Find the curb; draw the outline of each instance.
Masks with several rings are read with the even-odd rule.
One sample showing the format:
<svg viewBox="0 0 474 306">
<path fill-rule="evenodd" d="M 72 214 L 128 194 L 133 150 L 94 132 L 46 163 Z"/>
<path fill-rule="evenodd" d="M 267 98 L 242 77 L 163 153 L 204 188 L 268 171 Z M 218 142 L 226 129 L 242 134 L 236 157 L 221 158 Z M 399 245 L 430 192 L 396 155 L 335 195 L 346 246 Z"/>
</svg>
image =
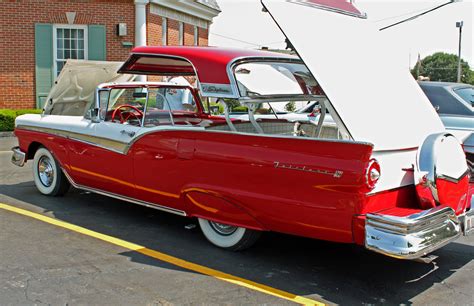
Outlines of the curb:
<svg viewBox="0 0 474 306">
<path fill-rule="evenodd" d="M 15 136 L 13 131 L 8 131 L 10 132 L 0 132 L 0 138 L 5 137 L 13 137 Z"/>
</svg>

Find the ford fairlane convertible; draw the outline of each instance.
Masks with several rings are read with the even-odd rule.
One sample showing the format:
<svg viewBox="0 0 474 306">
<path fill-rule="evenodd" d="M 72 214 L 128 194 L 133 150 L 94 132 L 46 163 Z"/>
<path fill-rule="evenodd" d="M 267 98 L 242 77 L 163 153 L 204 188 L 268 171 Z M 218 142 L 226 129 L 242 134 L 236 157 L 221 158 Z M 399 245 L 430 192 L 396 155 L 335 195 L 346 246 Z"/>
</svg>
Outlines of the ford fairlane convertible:
<svg viewBox="0 0 474 306">
<path fill-rule="evenodd" d="M 395 49 L 352 4 L 342 1 L 266 1 L 262 4 L 297 51 L 298 56 L 261 51 L 203 47 L 137 47 L 119 69 L 104 75 L 104 69 L 76 70 L 66 65 L 62 72 L 69 85 L 51 94 L 41 115 L 24 115 L 17 118 L 15 131 L 20 146 L 13 148 L 12 162 L 20 166 L 31 159 L 35 184 L 42 194 L 52 196 L 63 195 L 70 186 L 191 218 L 196 218 L 206 238 L 218 247 L 239 251 L 252 245 L 263 231 L 272 231 L 344 243 L 354 243 L 376 252 L 402 259 L 424 258 L 429 253 L 471 231 L 473 214 L 466 157 L 458 140 L 447 132 L 427 98 L 401 62 Z M 279 117 L 275 110 L 278 103 L 303 106 L 318 100 L 320 109 L 315 118 Z M 132 75 L 196 77 L 196 87 L 169 82 L 132 82 L 118 80 Z M 249 114 L 241 118 L 231 118 L 228 110 L 235 105 L 243 106 Z M 102 82 L 115 79 L 92 89 L 82 83 L 92 80 Z M 218 115 L 208 110 L 217 105 L 222 110 Z M 315 29 L 315 35 L 309 35 L 300 29 Z M 378 68 L 383 66 L 386 74 L 381 79 Z"/>
</svg>

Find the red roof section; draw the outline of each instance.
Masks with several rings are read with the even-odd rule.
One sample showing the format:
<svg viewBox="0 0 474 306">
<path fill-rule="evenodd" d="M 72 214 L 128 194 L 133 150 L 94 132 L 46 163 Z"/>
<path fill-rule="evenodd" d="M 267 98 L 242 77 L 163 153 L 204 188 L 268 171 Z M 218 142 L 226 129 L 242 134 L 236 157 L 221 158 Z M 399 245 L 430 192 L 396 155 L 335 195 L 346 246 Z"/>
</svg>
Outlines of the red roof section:
<svg viewBox="0 0 474 306">
<path fill-rule="evenodd" d="M 353 4 L 346 0 L 307 0 L 301 2 L 306 2 L 309 4 L 313 4 L 323 6 L 329 8 L 340 10 L 347 12 L 353 13 L 354 14 L 361 15 L 361 13 Z"/>
<path fill-rule="evenodd" d="M 228 64 L 240 58 L 254 58 L 297 59 L 299 57 L 273 52 L 257 50 L 211 47 L 189 46 L 143 46 L 134 48 L 131 56 L 119 71 L 126 73 L 136 73 L 141 72 L 145 74 L 166 75 L 174 74 L 193 75 L 195 70 L 198 77 L 201 83 L 226 84 L 230 84 L 227 69 Z M 183 65 L 183 61 L 180 63 L 175 61 L 177 65 L 171 65 L 167 63 L 159 64 L 140 64 L 136 62 L 143 56 L 147 57 L 185 59 L 194 66 L 193 70 L 189 65 Z"/>
</svg>

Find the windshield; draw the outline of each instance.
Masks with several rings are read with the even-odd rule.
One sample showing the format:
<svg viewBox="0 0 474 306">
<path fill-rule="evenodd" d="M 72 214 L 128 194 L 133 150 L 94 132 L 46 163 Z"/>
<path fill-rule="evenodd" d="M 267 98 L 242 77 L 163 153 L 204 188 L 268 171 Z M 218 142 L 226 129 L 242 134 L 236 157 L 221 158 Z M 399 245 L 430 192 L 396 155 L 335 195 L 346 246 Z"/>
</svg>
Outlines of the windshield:
<svg viewBox="0 0 474 306">
<path fill-rule="evenodd" d="M 234 72 L 241 98 L 246 97 L 253 98 L 265 96 L 307 95 L 318 95 L 323 94 L 319 86 L 304 64 L 299 63 L 279 62 L 252 62 L 248 63 L 243 63 L 235 66 Z"/>
</svg>

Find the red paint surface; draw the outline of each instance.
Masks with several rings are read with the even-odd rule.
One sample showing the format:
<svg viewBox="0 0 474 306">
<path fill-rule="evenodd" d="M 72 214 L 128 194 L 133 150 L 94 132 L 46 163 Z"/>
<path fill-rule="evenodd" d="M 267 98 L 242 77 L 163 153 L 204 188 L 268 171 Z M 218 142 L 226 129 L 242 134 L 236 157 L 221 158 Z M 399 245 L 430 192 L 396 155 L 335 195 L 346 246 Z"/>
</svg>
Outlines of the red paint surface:
<svg viewBox="0 0 474 306">
<path fill-rule="evenodd" d="M 356 14 L 361 14 L 361 13 L 353 4 L 348 1 L 344 0 L 307 0 L 307 2 L 326 7 L 331 8 L 337 9 L 348 12 Z"/>
<path fill-rule="evenodd" d="M 189 65 L 181 66 L 156 65 L 152 64 L 147 65 L 135 63 L 142 56 L 162 56 L 176 58 L 183 58 L 190 62 L 194 67 L 201 83 L 231 84 L 227 72 L 227 65 L 231 62 L 238 58 L 243 57 L 249 58 L 249 57 L 289 59 L 297 59 L 296 57 L 272 52 L 244 49 L 217 48 L 215 47 L 183 47 L 159 46 L 153 47 L 145 46 L 143 47 L 137 47 L 132 50 L 132 54 L 119 71 L 124 73 L 138 71 L 152 75 L 168 75 L 178 73 L 191 75 L 195 72 Z"/>
<path fill-rule="evenodd" d="M 145 135 L 136 141 L 126 155 L 120 154 L 92 145 L 44 133 L 16 129 L 15 133 L 18 137 L 21 149 L 26 152 L 33 142 L 38 142 L 49 149 L 75 181 L 79 184 L 185 211 L 190 216 L 207 218 L 214 221 L 261 230 L 268 230 L 332 241 L 363 244 L 365 235 L 365 214 L 376 212 L 398 216 L 405 216 L 422 210 L 418 200 L 415 186 L 411 185 L 368 195 L 365 183 L 365 174 L 371 157 L 372 147 L 364 144 L 293 138 L 267 137 L 220 132 L 188 131 L 159 131 Z M 468 201 L 462 202 L 463 192 L 453 193 L 468 187 L 467 177 L 455 188 L 443 180 L 438 182 L 442 201 L 460 213 Z M 205 114 L 199 114 L 197 120 L 214 118 Z M 330 175 L 336 171 L 342 171 L 342 177 Z M 470 194 L 474 194 L 474 184 L 470 184 Z"/>
<path fill-rule="evenodd" d="M 469 176 L 465 175 L 460 181 L 456 183 L 443 179 L 436 179 L 436 185 L 437 185 L 439 201 L 441 205 L 445 205 L 451 207 L 458 214 L 462 213 L 467 206 L 470 201 L 470 198 L 468 202 L 469 182 Z"/>
</svg>

